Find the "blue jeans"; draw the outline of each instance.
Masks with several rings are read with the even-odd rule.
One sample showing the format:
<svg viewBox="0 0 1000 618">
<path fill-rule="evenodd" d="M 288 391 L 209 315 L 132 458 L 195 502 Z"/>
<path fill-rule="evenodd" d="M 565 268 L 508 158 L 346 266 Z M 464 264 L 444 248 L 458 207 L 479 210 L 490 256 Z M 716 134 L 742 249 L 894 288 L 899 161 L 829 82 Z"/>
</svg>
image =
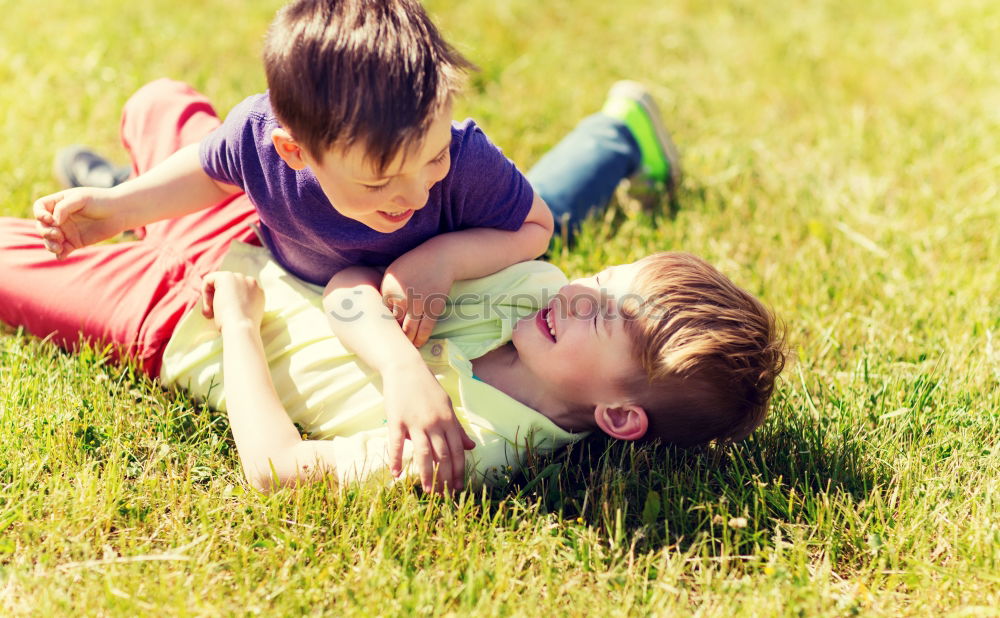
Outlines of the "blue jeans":
<svg viewBox="0 0 1000 618">
<path fill-rule="evenodd" d="M 621 121 L 598 112 L 584 119 L 552 149 L 541 158 L 527 174 L 528 180 L 554 213 L 556 235 L 565 233 L 570 237 L 586 217 L 606 206 L 620 181 L 635 172 L 641 163 L 640 150 L 632 134 Z"/>
</svg>

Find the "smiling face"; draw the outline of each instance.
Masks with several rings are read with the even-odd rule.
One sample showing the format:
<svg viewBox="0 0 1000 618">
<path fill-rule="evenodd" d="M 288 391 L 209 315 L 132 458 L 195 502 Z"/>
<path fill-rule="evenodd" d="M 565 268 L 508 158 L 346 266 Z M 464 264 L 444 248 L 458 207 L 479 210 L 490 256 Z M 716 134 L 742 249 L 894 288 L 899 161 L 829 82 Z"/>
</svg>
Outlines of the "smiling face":
<svg viewBox="0 0 1000 618">
<path fill-rule="evenodd" d="M 622 386 L 642 373 L 643 369 L 635 355 L 632 341 L 625 328 L 625 319 L 620 310 L 621 301 L 629 295 L 634 280 L 640 269 L 639 263 L 608 267 L 592 277 L 575 280 L 561 288 L 556 296 L 539 312 L 518 322 L 515 327 L 512 340 L 521 362 L 559 398 L 580 406 L 617 405 L 630 399 Z"/>
<path fill-rule="evenodd" d="M 358 143 L 346 148 L 334 148 L 327 152 L 321 162 L 304 149 L 283 129 L 276 129 L 272 137 L 278 153 L 288 165 L 297 170 L 309 167 L 315 176 L 322 190 L 337 212 L 382 233 L 392 233 L 404 227 L 410 220 L 415 212 L 426 205 L 430 189 L 447 175 L 450 167 L 451 121 L 451 106 L 450 101 L 436 113 L 424 137 L 417 146 L 404 153 L 400 153 L 381 173 L 373 167 L 362 144 Z"/>
</svg>

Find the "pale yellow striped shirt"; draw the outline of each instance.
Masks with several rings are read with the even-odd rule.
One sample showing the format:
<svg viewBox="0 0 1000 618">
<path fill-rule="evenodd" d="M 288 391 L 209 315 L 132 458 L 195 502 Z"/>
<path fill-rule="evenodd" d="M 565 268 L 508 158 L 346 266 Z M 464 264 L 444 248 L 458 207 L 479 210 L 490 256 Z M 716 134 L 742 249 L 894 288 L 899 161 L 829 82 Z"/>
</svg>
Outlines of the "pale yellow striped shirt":
<svg viewBox="0 0 1000 618">
<path fill-rule="evenodd" d="M 335 441 L 337 476 L 343 482 L 359 480 L 386 470 L 387 430 L 380 376 L 340 343 L 332 333 L 322 306 L 321 288 L 299 280 L 282 269 L 264 248 L 234 242 L 220 268 L 256 277 L 265 291 L 265 313 L 261 329 L 265 353 L 275 388 L 290 418 L 313 439 L 329 439 Z M 470 361 L 509 341 L 516 320 L 535 313 L 567 280 L 558 267 L 535 261 L 517 264 L 486 278 L 456 282 L 449 296 L 448 313 L 436 326 L 432 338 L 420 351 L 426 363 L 450 397 L 457 416 L 477 447 L 465 454 L 471 482 L 493 482 L 521 466 L 529 452 L 544 454 L 580 439 L 586 434 L 566 432 L 541 414 L 475 378 Z M 182 318 L 165 350 L 160 379 L 166 384 L 179 386 L 218 409 L 225 410 L 225 385 L 222 373 L 222 340 L 215 326 L 195 308 Z M 343 307 L 342 318 L 351 315 L 351 307 Z M 403 456 L 409 460 L 409 442 Z"/>
</svg>

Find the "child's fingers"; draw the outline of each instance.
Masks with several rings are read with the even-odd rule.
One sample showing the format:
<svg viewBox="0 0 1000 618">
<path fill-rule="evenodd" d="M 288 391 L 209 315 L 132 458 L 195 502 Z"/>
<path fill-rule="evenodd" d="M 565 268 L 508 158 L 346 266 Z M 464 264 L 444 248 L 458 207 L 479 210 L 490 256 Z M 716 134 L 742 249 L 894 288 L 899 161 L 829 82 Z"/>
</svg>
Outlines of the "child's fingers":
<svg viewBox="0 0 1000 618">
<path fill-rule="evenodd" d="M 66 239 L 60 228 L 40 226 L 40 236 L 44 239 L 56 243 L 62 243 Z"/>
<path fill-rule="evenodd" d="M 61 243 L 47 240 L 43 240 L 43 243 L 46 249 L 47 250 L 52 253 L 58 258 L 60 258 L 63 252 L 63 248 Z"/>
<path fill-rule="evenodd" d="M 414 342 L 419 331 L 419 326 L 421 321 L 421 317 L 408 314 L 403 318 L 401 326 L 404 334 L 409 341 Z"/>
<path fill-rule="evenodd" d="M 207 319 L 214 319 L 214 293 L 215 291 L 214 286 L 204 290 L 202 306 L 202 314 Z"/>
<path fill-rule="evenodd" d="M 434 480 L 434 490 L 440 492 L 446 485 L 454 490 L 453 468 L 454 462 L 450 448 L 446 436 L 442 434 L 435 434 L 430 436 L 430 441 L 434 454 L 432 460 L 432 466 L 437 463 L 437 474 Z"/>
<path fill-rule="evenodd" d="M 36 226 L 39 230 L 45 228 L 50 228 L 55 226 L 55 220 L 49 212 L 43 210 L 41 213 L 35 213 Z"/>
<path fill-rule="evenodd" d="M 463 441 L 461 437 L 462 431 L 459 429 L 450 431 L 447 437 L 450 453 L 449 457 L 451 466 L 449 481 L 449 485 L 453 490 L 458 491 L 462 490 L 464 485 L 465 457 Z"/>
<path fill-rule="evenodd" d="M 61 197 L 54 205 L 52 209 L 52 215 L 55 225 L 62 225 L 73 214 L 83 209 L 87 205 L 87 200 L 83 199 L 76 197 Z"/>
<path fill-rule="evenodd" d="M 203 278 L 202 287 L 202 313 L 206 319 L 211 319 L 214 317 L 214 299 L 215 289 L 216 273 L 210 273 Z"/>
<path fill-rule="evenodd" d="M 425 314 L 421 318 L 417 327 L 416 332 L 412 340 L 415 346 L 419 347 L 425 344 L 429 339 L 433 331 L 436 322 L 434 318 Z"/>
<path fill-rule="evenodd" d="M 438 318 L 443 314 L 446 306 L 444 298 L 439 295 L 432 294 L 425 299 L 417 297 L 413 300 L 411 313 L 421 317 L 413 335 L 410 339 L 417 348 L 426 343 L 431 336 Z"/>
<path fill-rule="evenodd" d="M 398 477 L 402 472 L 402 465 L 405 435 L 401 427 L 394 424 L 389 428 L 389 468 L 391 473 L 394 477 Z"/>
<path fill-rule="evenodd" d="M 383 302 L 395 319 L 402 325 L 404 319 L 407 314 L 408 308 L 404 297 L 393 293 L 388 293 L 383 295 Z"/>
<path fill-rule="evenodd" d="M 63 252 L 63 248 L 62 244 L 65 239 L 61 231 L 55 226 L 55 222 L 51 213 L 54 203 L 52 196 L 48 196 L 35 201 L 32 207 L 33 215 L 36 221 L 35 226 L 37 233 L 42 238 L 45 249 L 54 254 L 59 258 Z"/>
<path fill-rule="evenodd" d="M 398 321 L 400 321 L 407 311 L 408 307 L 407 299 L 403 289 L 398 280 L 392 274 L 384 275 L 379 289 L 385 306 L 388 307 Z"/>
<path fill-rule="evenodd" d="M 463 446 L 463 450 L 472 450 L 476 447 L 476 443 L 468 434 L 464 429 L 465 428 L 460 428 L 460 440 Z"/>
<path fill-rule="evenodd" d="M 55 222 L 52 216 L 52 211 L 58 194 L 55 196 L 46 196 L 35 201 L 32 207 L 33 215 L 36 220 L 47 226 L 53 226 Z"/>
<path fill-rule="evenodd" d="M 427 492 L 432 491 L 434 484 L 434 464 L 433 449 L 426 435 L 422 432 L 418 432 L 414 435 L 411 435 L 411 440 L 413 447 L 413 462 L 420 477 L 422 488 Z"/>
</svg>

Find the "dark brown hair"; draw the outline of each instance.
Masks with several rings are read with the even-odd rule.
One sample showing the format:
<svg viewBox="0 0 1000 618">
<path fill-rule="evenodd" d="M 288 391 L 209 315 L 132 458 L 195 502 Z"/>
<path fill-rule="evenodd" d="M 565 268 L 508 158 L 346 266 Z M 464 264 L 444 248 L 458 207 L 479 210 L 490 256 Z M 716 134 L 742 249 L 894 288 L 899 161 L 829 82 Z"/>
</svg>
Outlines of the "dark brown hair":
<svg viewBox="0 0 1000 618">
<path fill-rule="evenodd" d="M 645 439 L 656 439 L 681 446 L 688 446 L 716 440 L 726 441 L 744 438 L 763 422 L 777 377 L 785 363 L 784 336 L 773 314 L 756 298 L 739 287 L 707 262 L 690 254 L 670 252 L 655 254 L 643 259 L 633 289 L 633 298 L 623 306 L 626 327 L 645 374 L 631 386 L 639 394 L 636 402 L 645 408 L 650 423 Z"/>
<path fill-rule="evenodd" d="M 367 149 L 369 163 L 381 174 L 398 154 L 419 145 L 436 112 L 450 100 L 452 94 L 460 87 L 465 72 L 475 67 L 444 40 L 417 0 L 295 0 L 280 10 L 272 23 L 265 41 L 263 57 L 273 111 L 285 129 L 318 161 L 333 146 L 344 148 L 359 142 Z"/>
</svg>

